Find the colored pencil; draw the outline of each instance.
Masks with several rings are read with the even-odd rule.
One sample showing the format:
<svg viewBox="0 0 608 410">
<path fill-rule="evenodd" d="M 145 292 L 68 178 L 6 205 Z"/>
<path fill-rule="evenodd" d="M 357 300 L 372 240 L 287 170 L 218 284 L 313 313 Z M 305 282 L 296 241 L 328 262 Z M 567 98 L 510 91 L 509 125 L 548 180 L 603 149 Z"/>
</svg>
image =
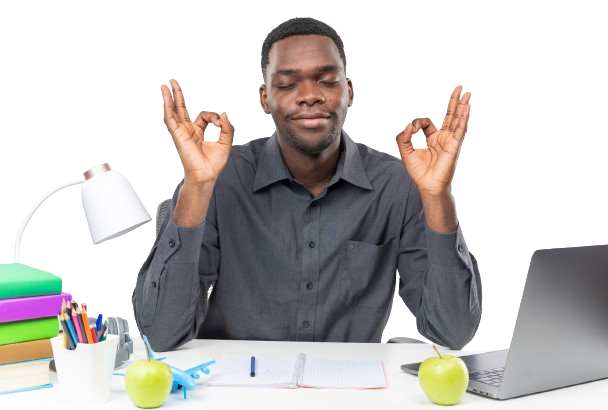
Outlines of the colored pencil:
<svg viewBox="0 0 608 410">
<path fill-rule="evenodd" d="M 94 328 L 91 328 L 90 331 L 93 341 L 93 343 L 97 343 L 98 341 L 97 337 L 97 333 Z"/>
<path fill-rule="evenodd" d="M 89 344 L 95 343 L 93 339 L 93 338 L 86 309 L 86 304 L 82 302 L 81 309 L 81 315 L 86 336 Z"/>
<path fill-rule="evenodd" d="M 100 342 L 106 340 L 107 332 L 108 329 L 106 325 L 104 325 L 101 332 L 101 337 L 99 339 Z"/>
<path fill-rule="evenodd" d="M 89 344 L 93 342 L 91 341 L 87 335 L 87 328 L 85 327 L 84 320 L 81 309 L 80 307 L 77 307 L 76 310 L 79 323 L 81 330 L 83 341 L 83 343 Z"/>
<path fill-rule="evenodd" d="M 71 311 L 72 315 L 72 323 L 76 331 L 77 336 L 80 343 L 84 343 L 80 326 L 76 310 L 72 307 Z"/>
<path fill-rule="evenodd" d="M 64 313 L 62 314 L 64 317 L 64 321 L 69 330 L 69 334 L 71 335 L 71 339 L 75 349 L 78 343 L 77 335 L 71 320 L 67 315 L 68 314 Z"/>
<path fill-rule="evenodd" d="M 58 318 L 63 331 L 64 341 L 64 347 L 69 349 L 70 350 L 74 350 L 75 347 L 72 340 L 67 326 L 63 318 L 63 315 L 58 315 Z"/>
</svg>

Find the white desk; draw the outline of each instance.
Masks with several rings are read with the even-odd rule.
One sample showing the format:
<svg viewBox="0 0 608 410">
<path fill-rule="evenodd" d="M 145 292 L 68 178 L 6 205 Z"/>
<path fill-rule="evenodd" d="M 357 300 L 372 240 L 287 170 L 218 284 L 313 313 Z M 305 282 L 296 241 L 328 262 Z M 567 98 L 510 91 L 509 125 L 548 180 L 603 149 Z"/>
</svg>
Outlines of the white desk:
<svg viewBox="0 0 608 410">
<path fill-rule="evenodd" d="M 165 354 L 168 363 L 183 370 L 213 359 L 219 359 L 222 354 L 255 355 L 270 355 L 293 354 L 301 352 L 334 358 L 382 359 L 384 363 L 389 385 L 387 389 L 371 390 L 289 389 L 210 387 L 203 384 L 209 376 L 202 376 L 198 387 L 188 391 L 188 399 L 184 400 L 181 391 L 171 394 L 161 408 L 221 410 L 230 409 L 282 409 L 289 410 L 304 409 L 308 410 L 341 408 L 345 410 L 358 409 L 393 409 L 440 408 L 429 401 L 419 386 L 417 378 L 400 370 L 400 364 L 419 361 L 434 354 L 431 346 L 419 344 L 361 344 L 241 341 L 194 340 L 176 351 Z M 504 401 L 500 401 L 466 393 L 459 406 L 464 408 L 555 409 L 584 409 L 605 408 L 604 397 L 608 388 L 608 379 L 572 387 Z M 57 386 L 51 388 L 0 396 L 0 409 L 63 409 L 70 408 L 63 399 Z M 136 409 L 124 389 L 124 377 L 114 376 L 111 402 L 96 408 Z M 136 338 L 133 360 L 144 358 L 145 354 L 142 341 Z"/>
</svg>

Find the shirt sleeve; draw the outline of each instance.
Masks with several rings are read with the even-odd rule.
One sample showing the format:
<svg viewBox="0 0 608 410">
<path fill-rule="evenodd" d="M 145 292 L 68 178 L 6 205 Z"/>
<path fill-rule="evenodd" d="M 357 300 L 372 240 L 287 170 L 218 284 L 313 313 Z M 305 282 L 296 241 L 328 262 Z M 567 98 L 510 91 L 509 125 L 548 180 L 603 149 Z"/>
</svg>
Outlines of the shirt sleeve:
<svg viewBox="0 0 608 410">
<path fill-rule="evenodd" d="M 476 333 L 481 318 L 482 292 L 480 275 L 477 262 L 468 249 L 459 224 L 456 232 L 446 233 L 436 233 L 425 225 L 422 204 L 417 188 L 411 184 L 406 211 L 406 217 L 400 241 L 398 267 L 400 275 L 399 293 L 409 309 L 415 316 L 419 332 L 428 339 L 440 345 L 454 349 L 460 349 L 468 343 Z"/>
<path fill-rule="evenodd" d="M 203 237 L 218 236 L 211 221 L 207 221 L 195 227 L 178 227 L 174 222 L 172 216 L 181 183 L 175 191 L 169 210 L 150 253 L 139 272 L 132 299 L 136 323 L 141 335 L 146 335 L 154 351 L 166 351 L 175 349 L 194 338 L 206 314 L 208 292 L 216 281 L 219 262 L 219 247 L 213 245 L 213 240 L 203 247 Z"/>
</svg>

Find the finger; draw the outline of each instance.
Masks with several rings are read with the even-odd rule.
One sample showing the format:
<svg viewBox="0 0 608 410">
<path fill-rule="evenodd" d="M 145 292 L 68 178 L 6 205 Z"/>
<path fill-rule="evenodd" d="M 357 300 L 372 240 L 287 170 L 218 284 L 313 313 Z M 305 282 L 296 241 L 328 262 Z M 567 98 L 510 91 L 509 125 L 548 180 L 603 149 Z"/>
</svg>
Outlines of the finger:
<svg viewBox="0 0 608 410">
<path fill-rule="evenodd" d="M 411 141 L 414 131 L 414 127 L 412 124 L 408 124 L 402 132 L 397 135 L 396 139 L 401 157 L 404 162 L 414 151 L 413 145 Z"/>
<path fill-rule="evenodd" d="M 171 93 L 166 85 L 161 85 L 161 90 L 163 98 L 164 104 L 164 121 L 169 131 L 172 133 L 178 128 L 178 124 L 175 118 L 174 102 L 172 98 Z"/>
<path fill-rule="evenodd" d="M 189 115 L 185 105 L 185 100 L 181 88 L 176 80 L 172 79 L 170 82 L 173 91 L 173 95 L 175 100 L 175 107 L 179 119 L 184 120 L 190 121 Z"/>
<path fill-rule="evenodd" d="M 467 104 L 463 111 L 461 116 L 458 120 L 458 124 L 454 132 L 454 137 L 460 142 L 464 141 L 464 137 L 467 133 L 467 129 L 469 128 L 469 119 L 471 115 L 471 104 Z"/>
<path fill-rule="evenodd" d="M 218 142 L 219 143 L 226 146 L 231 147 L 233 142 L 234 134 L 235 129 L 228 119 L 227 115 L 225 112 L 220 115 L 219 120 L 220 120 L 221 128 L 220 134 Z"/>
<path fill-rule="evenodd" d="M 200 127 L 204 132 L 208 124 L 212 123 L 219 128 L 221 128 L 220 117 L 217 113 L 213 112 L 208 112 L 202 111 L 198 116 L 194 123 L 196 125 Z"/>
<path fill-rule="evenodd" d="M 448 129 L 450 126 L 456 112 L 457 106 L 460 100 L 460 93 L 462 90 L 462 86 L 457 86 L 454 90 L 450 98 L 446 115 L 443 122 L 441 129 Z"/>
<path fill-rule="evenodd" d="M 413 129 L 413 133 L 417 133 L 421 128 L 427 138 L 429 137 L 437 131 L 437 129 L 429 118 L 416 118 L 412 123 Z"/>
<path fill-rule="evenodd" d="M 463 112 L 464 107 L 467 105 L 470 99 L 471 95 L 468 91 L 462 97 L 459 103 L 458 103 L 455 115 L 453 117 L 452 121 L 448 127 L 450 132 L 454 132 L 454 131 L 457 127 Z"/>
</svg>

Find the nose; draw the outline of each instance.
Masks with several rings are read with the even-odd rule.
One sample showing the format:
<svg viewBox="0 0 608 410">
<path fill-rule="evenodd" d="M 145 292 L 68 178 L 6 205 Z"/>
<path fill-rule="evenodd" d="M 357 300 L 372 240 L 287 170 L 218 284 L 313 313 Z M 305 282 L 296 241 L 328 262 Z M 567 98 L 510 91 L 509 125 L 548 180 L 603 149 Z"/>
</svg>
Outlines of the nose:
<svg viewBox="0 0 608 410">
<path fill-rule="evenodd" d="M 303 81 L 298 89 L 298 93 L 296 99 L 296 103 L 299 105 L 304 105 L 312 106 L 316 104 L 322 104 L 325 102 L 325 98 L 323 94 L 320 89 L 319 85 L 314 81 Z"/>
</svg>

